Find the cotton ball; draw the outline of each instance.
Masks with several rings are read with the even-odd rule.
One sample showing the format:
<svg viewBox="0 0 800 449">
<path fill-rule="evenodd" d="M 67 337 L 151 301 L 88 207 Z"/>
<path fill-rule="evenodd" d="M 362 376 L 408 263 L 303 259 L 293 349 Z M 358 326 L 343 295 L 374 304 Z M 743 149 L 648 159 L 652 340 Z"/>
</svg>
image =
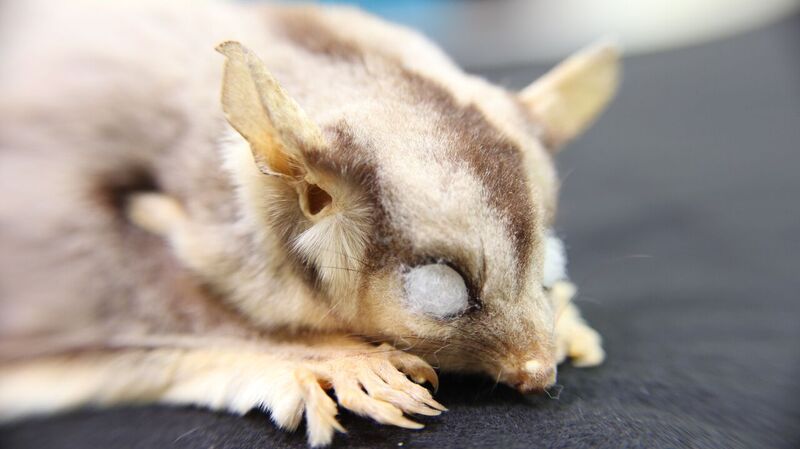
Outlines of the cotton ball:
<svg viewBox="0 0 800 449">
<path fill-rule="evenodd" d="M 404 282 L 407 306 L 412 312 L 425 314 L 437 318 L 444 318 L 456 316 L 465 310 L 468 305 L 468 295 L 465 283 L 460 274 L 447 265 L 437 263 L 414 267 L 404 275 Z"/>
<path fill-rule="evenodd" d="M 567 278 L 566 266 L 567 262 L 563 243 L 552 231 L 548 231 L 546 235 L 545 244 L 545 251 L 543 272 L 543 286 L 550 288 L 556 282 Z"/>
</svg>

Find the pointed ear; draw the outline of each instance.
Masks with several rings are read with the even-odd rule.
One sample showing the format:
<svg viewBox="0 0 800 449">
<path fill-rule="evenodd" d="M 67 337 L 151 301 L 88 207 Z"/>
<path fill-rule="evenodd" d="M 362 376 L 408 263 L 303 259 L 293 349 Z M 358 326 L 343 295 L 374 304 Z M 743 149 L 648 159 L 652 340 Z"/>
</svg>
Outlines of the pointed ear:
<svg viewBox="0 0 800 449">
<path fill-rule="evenodd" d="M 619 52 L 616 46 L 607 42 L 601 42 L 585 49 L 570 57 L 519 93 L 519 98 L 532 114 L 543 122 L 544 128 L 544 143 L 555 152 L 564 144 L 584 131 L 607 105 L 617 90 L 620 69 Z"/>
<path fill-rule="evenodd" d="M 286 93 L 266 69 L 263 62 L 250 50 L 238 42 L 228 41 L 219 45 L 216 50 L 226 57 L 222 90 L 222 104 L 226 119 L 244 138 L 250 145 L 255 163 L 262 173 L 281 177 L 295 186 L 300 198 L 300 204 L 304 214 L 310 218 L 319 217 L 319 213 L 332 201 L 331 196 L 315 182 L 315 177 L 305 162 L 302 149 L 322 148 L 325 143 L 321 132 L 317 126 Z"/>
</svg>

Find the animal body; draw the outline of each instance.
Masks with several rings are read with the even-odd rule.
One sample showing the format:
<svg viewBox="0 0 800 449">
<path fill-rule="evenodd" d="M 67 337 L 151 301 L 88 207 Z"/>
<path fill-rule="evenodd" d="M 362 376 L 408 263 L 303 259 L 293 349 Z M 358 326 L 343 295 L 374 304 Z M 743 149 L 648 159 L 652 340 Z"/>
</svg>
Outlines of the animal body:
<svg viewBox="0 0 800 449">
<path fill-rule="evenodd" d="M 583 130 L 614 94 L 618 59 L 613 47 L 600 44 L 574 56 L 521 92 L 511 92 L 464 73 L 422 36 L 348 8 L 121 3 L 4 3 L 0 82 L 0 417 L 8 419 L 84 406 L 139 402 L 197 405 L 241 414 L 257 407 L 269 412 L 276 425 L 294 430 L 305 416 L 311 446 L 328 445 L 337 429 L 337 406 L 325 390 L 335 389 L 338 405 L 381 422 L 410 428 L 422 427 L 406 415 L 437 415 L 444 409 L 421 384 L 439 382 L 431 365 L 443 370 L 483 373 L 525 392 L 540 391 L 555 383 L 556 365 L 570 356 L 577 365 L 595 365 L 604 359 L 599 336 L 579 316 L 563 268 L 563 248 L 552 233 L 558 184 L 552 157 L 559 148 Z"/>
</svg>

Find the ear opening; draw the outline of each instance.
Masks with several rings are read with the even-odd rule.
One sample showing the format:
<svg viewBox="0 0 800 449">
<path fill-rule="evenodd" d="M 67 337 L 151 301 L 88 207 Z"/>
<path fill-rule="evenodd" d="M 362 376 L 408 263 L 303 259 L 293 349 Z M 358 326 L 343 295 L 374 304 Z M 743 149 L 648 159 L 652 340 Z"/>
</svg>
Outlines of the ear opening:
<svg viewBox="0 0 800 449">
<path fill-rule="evenodd" d="M 332 205 L 332 198 L 330 194 L 319 186 L 315 184 L 306 184 L 304 191 L 300 197 L 301 208 L 305 216 L 310 219 L 319 218 L 325 215 L 324 212 Z"/>
<path fill-rule="evenodd" d="M 325 146 L 325 141 L 319 128 L 284 90 L 266 68 L 262 60 L 249 49 L 237 42 L 229 41 L 218 46 L 217 50 L 226 57 L 222 90 L 222 106 L 227 120 L 249 143 L 256 166 L 265 175 L 276 176 L 294 187 L 301 211 L 308 219 L 315 221 L 327 215 L 331 208 L 333 201 L 331 193 L 316 183 L 317 176 L 307 162 L 303 152 L 307 149 L 318 149 Z"/>
</svg>

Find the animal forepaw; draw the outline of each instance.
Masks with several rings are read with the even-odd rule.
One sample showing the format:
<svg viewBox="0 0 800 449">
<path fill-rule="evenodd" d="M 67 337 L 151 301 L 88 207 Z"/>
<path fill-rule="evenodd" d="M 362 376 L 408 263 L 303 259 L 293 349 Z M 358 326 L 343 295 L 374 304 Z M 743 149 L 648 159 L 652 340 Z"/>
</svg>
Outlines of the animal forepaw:
<svg viewBox="0 0 800 449">
<path fill-rule="evenodd" d="M 590 367 L 599 365 L 605 360 L 605 353 L 603 349 L 601 336 L 583 320 L 578 309 L 572 301 L 577 289 L 569 282 L 559 282 L 553 286 L 552 293 L 557 308 L 558 318 L 556 325 L 556 340 L 557 350 L 556 354 L 558 363 L 564 362 L 568 356 L 575 367 Z"/>
<path fill-rule="evenodd" d="M 577 323 L 572 326 L 570 331 L 565 335 L 558 337 L 558 352 L 557 352 L 559 363 L 563 362 L 568 356 L 571 360 L 573 365 L 577 367 L 591 367 L 601 365 L 605 358 L 605 352 L 602 346 L 602 341 L 600 335 L 593 329 L 584 323 Z"/>
<path fill-rule="evenodd" d="M 326 360 L 303 363 L 296 371 L 295 375 L 303 390 L 309 442 L 314 447 L 330 444 L 334 431 L 346 432 L 336 420 L 336 406 L 324 390 L 333 389 L 341 406 L 359 415 L 371 418 L 382 424 L 388 424 L 411 429 L 420 429 L 423 425 L 409 419 L 404 414 L 414 414 L 430 416 L 438 415 L 447 409 L 433 399 L 429 391 L 408 378 L 421 383 L 427 381 L 436 386 L 438 382 L 435 371 L 420 358 L 397 350 L 385 344 L 373 350 L 339 355 Z"/>
<path fill-rule="evenodd" d="M 147 192 L 133 194 L 128 200 L 126 207 L 126 213 L 131 222 L 143 229 L 158 235 L 165 235 L 176 226 L 186 220 L 186 217 L 182 207 L 176 200 L 169 196 L 157 193 Z"/>
</svg>

